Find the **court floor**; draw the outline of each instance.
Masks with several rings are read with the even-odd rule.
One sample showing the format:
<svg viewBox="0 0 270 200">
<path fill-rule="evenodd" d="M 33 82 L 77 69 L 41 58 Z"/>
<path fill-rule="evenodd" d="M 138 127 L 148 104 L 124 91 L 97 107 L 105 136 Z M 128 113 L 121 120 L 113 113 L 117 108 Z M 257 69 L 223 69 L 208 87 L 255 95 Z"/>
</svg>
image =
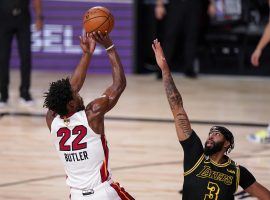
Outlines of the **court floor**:
<svg viewBox="0 0 270 200">
<path fill-rule="evenodd" d="M 179 191 L 182 187 L 183 177 L 183 151 L 177 139 L 170 110 L 161 81 L 157 81 L 154 75 L 127 75 L 127 87 L 115 108 L 106 115 L 105 128 L 110 150 L 110 162 L 114 181 L 120 182 L 129 193 L 133 195 L 136 199 L 149 200 L 180 199 Z M 53 146 L 45 121 L 44 115 L 46 110 L 42 108 L 43 100 L 43 94 L 47 89 L 50 82 L 69 75 L 67 73 L 34 71 L 32 78 L 32 94 L 36 101 L 35 105 L 31 107 L 23 107 L 18 102 L 19 75 L 18 70 L 11 71 L 10 99 L 9 107 L 0 109 L 0 194 L 0 199 L 25 200 L 51 200 L 68 199 L 69 189 L 65 184 L 65 174 Z M 204 142 L 211 125 L 220 124 L 226 126 L 234 133 L 236 144 L 231 156 L 236 162 L 246 167 L 254 174 L 258 181 L 270 189 L 270 144 L 252 144 L 245 138 L 250 134 L 261 129 L 265 129 L 270 120 L 270 78 L 255 77 L 201 76 L 195 80 L 186 78 L 178 74 L 174 74 L 175 82 L 183 97 L 185 109 L 192 123 L 192 127 Z M 85 104 L 101 94 L 111 82 L 111 75 L 93 75 L 89 74 L 80 94 L 84 97 Z M 238 200 L 246 194 L 237 196 Z M 253 199 L 248 197 L 244 199 Z"/>
</svg>

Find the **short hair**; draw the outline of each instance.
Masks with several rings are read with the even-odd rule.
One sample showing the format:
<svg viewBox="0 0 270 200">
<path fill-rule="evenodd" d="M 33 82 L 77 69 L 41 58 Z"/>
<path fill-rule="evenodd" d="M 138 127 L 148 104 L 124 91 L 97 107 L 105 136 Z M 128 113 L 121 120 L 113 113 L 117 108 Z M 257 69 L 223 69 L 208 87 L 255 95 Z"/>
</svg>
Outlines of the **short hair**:
<svg viewBox="0 0 270 200">
<path fill-rule="evenodd" d="M 235 146 L 234 141 L 234 137 L 231 131 L 230 131 L 226 128 L 222 126 L 213 126 L 210 131 L 216 130 L 218 131 L 224 136 L 226 140 L 230 142 L 229 148 L 228 148 L 226 152 L 229 153 L 233 150 Z"/>
<path fill-rule="evenodd" d="M 67 115 L 68 113 L 67 105 L 73 98 L 72 88 L 70 82 L 69 78 L 68 77 L 66 78 L 64 80 L 64 78 L 55 82 L 50 83 L 50 86 L 48 92 L 45 92 L 44 95 L 45 100 L 44 103 L 43 107 L 47 108 L 55 112 L 61 116 Z"/>
</svg>

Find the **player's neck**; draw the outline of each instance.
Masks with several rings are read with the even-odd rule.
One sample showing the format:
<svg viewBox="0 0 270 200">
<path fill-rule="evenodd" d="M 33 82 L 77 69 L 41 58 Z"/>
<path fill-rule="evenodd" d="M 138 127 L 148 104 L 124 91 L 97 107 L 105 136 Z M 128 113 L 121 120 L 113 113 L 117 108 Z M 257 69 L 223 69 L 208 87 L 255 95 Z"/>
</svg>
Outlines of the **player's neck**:
<svg viewBox="0 0 270 200">
<path fill-rule="evenodd" d="M 223 152 L 218 152 L 210 156 L 210 159 L 216 163 L 218 164 L 222 164 L 226 162 L 226 155 L 225 157 Z"/>
<path fill-rule="evenodd" d="M 75 114 L 74 113 L 84 110 L 86 108 L 83 106 L 79 107 L 70 107 L 69 106 L 68 111 L 69 115 L 71 113 Z"/>
</svg>

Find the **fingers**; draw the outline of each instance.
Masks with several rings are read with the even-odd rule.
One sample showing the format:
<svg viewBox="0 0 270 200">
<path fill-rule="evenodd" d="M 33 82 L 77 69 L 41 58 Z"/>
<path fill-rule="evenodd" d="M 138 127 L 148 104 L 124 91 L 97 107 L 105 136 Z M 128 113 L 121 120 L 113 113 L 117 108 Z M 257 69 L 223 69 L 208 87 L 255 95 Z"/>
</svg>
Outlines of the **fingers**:
<svg viewBox="0 0 270 200">
<path fill-rule="evenodd" d="M 85 44 L 87 40 L 87 39 L 86 35 L 82 36 L 79 36 L 80 42 L 80 44 Z"/>
<path fill-rule="evenodd" d="M 85 43 L 84 37 L 80 36 L 79 37 L 80 41 L 80 45 L 84 45 Z"/>
<path fill-rule="evenodd" d="M 155 39 L 153 42 L 152 47 L 155 53 L 156 53 L 157 49 L 160 49 L 161 48 L 160 41 L 159 43 L 158 39 Z"/>
<path fill-rule="evenodd" d="M 108 32 L 109 31 L 105 31 L 103 34 L 101 31 L 96 31 L 98 32 L 93 32 L 92 31 L 91 36 L 96 42 L 105 47 L 105 49 L 106 49 L 111 46 L 113 45 L 112 40 L 111 40 L 109 35 Z"/>
<path fill-rule="evenodd" d="M 152 44 L 152 48 L 154 52 L 155 53 L 156 53 L 156 49 L 154 44 Z"/>
<path fill-rule="evenodd" d="M 111 40 L 109 35 L 108 32 L 109 31 L 105 31 L 104 39 L 105 38 L 107 40 Z"/>
<path fill-rule="evenodd" d="M 153 42 L 153 43 L 155 46 L 156 47 L 160 47 L 160 41 L 159 43 L 158 39 L 155 39 Z"/>
<path fill-rule="evenodd" d="M 96 41 L 90 36 L 89 35 L 88 40 L 91 42 Z"/>
<path fill-rule="evenodd" d="M 87 38 L 91 37 L 91 33 L 89 32 L 85 32 L 84 37 Z"/>
<path fill-rule="evenodd" d="M 87 37 L 88 40 L 92 39 L 93 41 L 93 38 L 92 33 L 88 33 L 86 37 Z"/>
<path fill-rule="evenodd" d="M 80 42 L 84 44 L 90 41 L 89 39 L 91 38 L 91 33 L 87 32 L 86 33 L 85 32 L 83 36 L 79 36 L 80 40 Z"/>
<path fill-rule="evenodd" d="M 100 31 L 96 32 L 91 33 L 91 35 L 95 41 L 96 40 L 97 42 L 101 42 L 104 41 L 104 37 Z"/>
<path fill-rule="evenodd" d="M 97 32 L 97 36 L 100 40 L 104 40 L 104 37 L 100 31 Z"/>
</svg>

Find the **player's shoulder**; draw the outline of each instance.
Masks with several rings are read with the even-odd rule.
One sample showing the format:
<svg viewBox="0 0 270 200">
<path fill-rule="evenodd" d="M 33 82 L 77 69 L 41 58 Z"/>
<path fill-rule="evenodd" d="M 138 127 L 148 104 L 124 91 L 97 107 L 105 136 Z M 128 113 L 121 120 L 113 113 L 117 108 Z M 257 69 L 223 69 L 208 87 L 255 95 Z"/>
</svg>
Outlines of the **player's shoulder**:
<svg viewBox="0 0 270 200">
<path fill-rule="evenodd" d="M 89 103 L 86 107 L 86 111 L 88 114 L 89 110 L 91 112 L 96 112 L 94 113 L 101 112 L 102 112 L 102 108 L 103 110 L 109 102 L 109 97 L 105 94 L 103 94 L 103 95 L 95 99 Z"/>
<path fill-rule="evenodd" d="M 229 163 L 228 167 L 233 168 L 239 170 L 240 169 L 240 165 L 235 161 L 229 158 L 228 158 L 230 162 L 230 165 Z"/>
</svg>

